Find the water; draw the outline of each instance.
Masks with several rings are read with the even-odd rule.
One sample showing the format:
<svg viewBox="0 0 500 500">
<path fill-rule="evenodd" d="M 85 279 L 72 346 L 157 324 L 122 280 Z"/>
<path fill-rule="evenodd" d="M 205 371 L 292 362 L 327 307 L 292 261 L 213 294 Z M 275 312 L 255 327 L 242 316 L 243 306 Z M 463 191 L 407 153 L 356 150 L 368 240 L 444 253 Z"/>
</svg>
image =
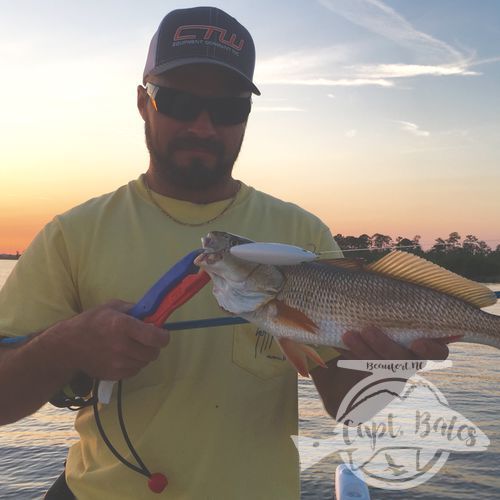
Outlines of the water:
<svg viewBox="0 0 500 500">
<path fill-rule="evenodd" d="M 429 373 L 425 375 L 444 395 L 452 408 L 480 427 L 490 440 L 490 445 L 487 451 L 476 453 L 452 453 L 446 464 L 439 473 L 426 483 L 403 493 L 371 488 L 370 492 L 374 500 L 403 498 L 424 500 L 472 498 L 482 500 L 500 498 L 500 478 L 497 471 L 500 458 L 500 370 L 498 351 L 487 346 L 452 345 L 450 358 L 454 364 L 452 368 Z M 17 423 L 0 428 L 0 498 L 21 500 L 40 499 L 62 470 L 68 447 L 78 438 L 72 426 L 74 415 L 70 411 L 62 410 L 46 405 L 35 414 Z M 320 439 L 326 438 L 333 428 L 332 420 L 325 412 L 311 381 L 307 379 L 299 378 L 300 434 Z M 335 453 L 302 473 L 302 499 L 331 499 L 333 494 L 333 479 L 336 467 L 341 461 Z M 0 260 L 0 287 L 17 262 Z M 500 315 L 500 302 L 488 310 Z M 490 285 L 493 290 L 500 290 L 500 285 Z"/>
</svg>

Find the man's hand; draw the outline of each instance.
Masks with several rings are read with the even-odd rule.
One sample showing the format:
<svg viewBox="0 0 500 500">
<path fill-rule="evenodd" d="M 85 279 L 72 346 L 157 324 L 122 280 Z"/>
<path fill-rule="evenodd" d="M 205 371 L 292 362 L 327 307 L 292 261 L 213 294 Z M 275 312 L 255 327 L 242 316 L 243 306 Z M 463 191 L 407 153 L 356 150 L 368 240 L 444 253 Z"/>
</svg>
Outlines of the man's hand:
<svg viewBox="0 0 500 500">
<path fill-rule="evenodd" d="M 67 361 L 74 364 L 74 368 L 85 373 L 93 378 L 112 380 L 118 380 L 136 375 L 145 366 L 158 358 L 161 349 L 169 343 L 169 332 L 150 324 L 145 323 L 126 314 L 133 304 L 116 300 L 89 310 L 54 326 L 53 331 L 54 338 L 70 353 Z"/>
<path fill-rule="evenodd" d="M 346 359 L 358 359 L 362 360 L 377 359 L 396 359 L 400 360 L 413 359 L 422 359 L 443 360 L 447 358 L 449 353 L 447 345 L 450 341 L 457 340 L 457 337 L 448 337 L 440 339 L 421 339 L 414 341 L 411 345 L 410 349 L 403 347 L 392 340 L 380 330 L 374 327 L 370 327 L 358 332 L 354 331 L 347 332 L 343 335 L 342 340 L 349 350 L 340 350 Z"/>
<path fill-rule="evenodd" d="M 336 418 L 339 406 L 347 393 L 356 384 L 369 375 L 365 372 L 341 368 L 336 364 L 339 359 L 363 360 L 380 359 L 410 360 L 415 359 L 425 359 L 442 360 L 446 359 L 449 353 L 447 343 L 457 339 L 460 337 L 451 337 L 439 339 L 421 339 L 414 341 L 409 349 L 403 347 L 393 341 L 379 329 L 371 327 L 358 332 L 354 331 L 346 332 L 341 339 L 349 350 L 334 348 L 342 353 L 342 357 L 327 362 L 327 369 L 318 366 L 311 371 L 311 375 L 324 404 L 325 408 L 332 417 Z"/>
</svg>

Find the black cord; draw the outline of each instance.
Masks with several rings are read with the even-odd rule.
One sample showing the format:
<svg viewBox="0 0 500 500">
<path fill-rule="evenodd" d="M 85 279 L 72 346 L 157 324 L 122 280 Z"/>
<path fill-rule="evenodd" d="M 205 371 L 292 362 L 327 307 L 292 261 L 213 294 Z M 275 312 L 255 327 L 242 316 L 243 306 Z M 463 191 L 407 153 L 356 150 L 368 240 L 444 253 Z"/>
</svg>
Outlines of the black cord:
<svg viewBox="0 0 500 500">
<path fill-rule="evenodd" d="M 98 400 L 97 396 L 98 392 L 99 381 L 96 379 L 93 391 L 95 397 L 93 403 L 92 403 L 94 415 L 97 427 L 102 438 L 108 448 L 116 458 L 126 466 L 135 471 L 149 478 L 151 475 L 149 471 L 140 459 L 137 454 L 131 443 L 125 428 L 123 418 L 121 406 L 121 380 L 119 384 L 118 414 L 120 419 L 120 427 L 130 450 L 138 462 L 143 468 L 140 468 L 127 461 L 124 457 L 121 456 L 111 443 L 106 434 L 99 416 L 98 405 Z"/>
<path fill-rule="evenodd" d="M 139 465 L 143 468 L 144 472 L 146 472 L 148 477 L 152 476 L 150 472 L 144 463 L 139 456 L 137 452 L 133 446 L 131 442 L 126 429 L 124 420 L 123 416 L 122 403 L 122 382 L 121 379 L 118 383 L 117 398 L 117 408 L 120 427 L 124 438 L 130 451 L 136 460 Z"/>
</svg>

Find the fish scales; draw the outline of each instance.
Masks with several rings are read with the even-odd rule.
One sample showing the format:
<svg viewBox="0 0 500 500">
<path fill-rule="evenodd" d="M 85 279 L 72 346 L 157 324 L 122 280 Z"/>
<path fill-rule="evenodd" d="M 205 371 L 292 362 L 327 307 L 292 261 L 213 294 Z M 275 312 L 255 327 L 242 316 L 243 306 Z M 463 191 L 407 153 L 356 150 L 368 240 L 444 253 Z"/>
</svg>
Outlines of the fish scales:
<svg viewBox="0 0 500 500">
<path fill-rule="evenodd" d="M 340 337 L 348 331 L 358 331 L 369 326 L 376 326 L 398 343 L 408 347 L 415 340 L 421 338 L 438 338 L 461 336 L 463 341 L 500 347 L 500 317 L 479 309 L 494 302 L 495 298 L 486 287 L 469 281 L 417 257 L 399 252 L 387 255 L 375 263 L 375 269 L 347 261 L 350 268 L 338 261 L 326 263 L 319 262 L 288 266 L 260 265 L 231 256 L 231 246 L 248 243 L 250 240 L 223 232 L 212 232 L 203 239 L 205 251 L 196 262 L 209 273 L 214 283 L 214 294 L 221 307 L 234 314 L 240 315 L 277 338 L 287 338 L 301 344 L 314 344 L 345 347 Z M 402 269 L 405 276 L 396 274 Z"/>
<path fill-rule="evenodd" d="M 404 345 L 409 345 L 415 339 L 424 337 L 433 338 L 460 335 L 464 335 L 464 341 L 471 341 L 479 336 L 490 345 L 499 346 L 500 318 L 480 310 L 459 299 L 420 286 L 372 273 L 346 270 L 325 264 L 313 263 L 279 268 L 285 276 L 285 283 L 276 297 L 287 305 L 301 311 L 318 325 L 320 331 L 316 334 L 280 325 L 273 319 L 272 304 L 250 315 L 271 333 L 286 335 L 303 342 L 343 347 L 340 336 L 348 330 L 357 330 L 370 325 L 383 329 L 387 335 Z"/>
</svg>

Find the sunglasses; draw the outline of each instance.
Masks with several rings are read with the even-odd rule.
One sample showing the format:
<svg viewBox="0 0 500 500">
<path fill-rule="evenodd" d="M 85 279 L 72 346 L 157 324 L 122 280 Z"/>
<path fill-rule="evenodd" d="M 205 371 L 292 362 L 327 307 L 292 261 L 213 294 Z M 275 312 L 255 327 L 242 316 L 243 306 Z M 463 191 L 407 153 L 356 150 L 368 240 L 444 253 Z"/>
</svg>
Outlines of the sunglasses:
<svg viewBox="0 0 500 500">
<path fill-rule="evenodd" d="M 197 118 L 203 110 L 207 110 L 213 124 L 225 126 L 240 124 L 246 121 L 251 109 L 251 97 L 203 97 L 187 92 L 165 87 L 161 87 L 148 82 L 146 85 L 146 90 L 156 111 L 176 120 L 186 122 L 191 121 Z"/>
</svg>

